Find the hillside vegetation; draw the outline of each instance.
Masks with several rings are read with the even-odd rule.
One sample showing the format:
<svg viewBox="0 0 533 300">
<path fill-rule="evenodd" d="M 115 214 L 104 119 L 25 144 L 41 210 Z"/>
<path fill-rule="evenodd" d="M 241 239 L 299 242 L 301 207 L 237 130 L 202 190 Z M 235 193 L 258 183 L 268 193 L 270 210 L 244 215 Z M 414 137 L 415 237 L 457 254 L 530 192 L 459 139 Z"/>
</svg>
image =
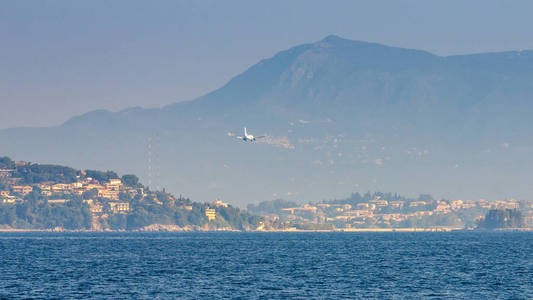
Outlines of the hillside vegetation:
<svg viewBox="0 0 533 300">
<path fill-rule="evenodd" d="M 194 202 L 187 198 L 174 196 L 164 191 L 153 191 L 139 182 L 137 176 L 129 174 L 121 177 L 112 171 L 81 170 L 55 165 L 44 165 L 26 162 L 15 162 L 7 157 L 0 157 L 0 202 L 0 227 L 18 229 L 57 229 L 80 230 L 138 230 L 142 229 L 197 230 L 254 230 L 259 224 L 260 218 L 220 201 L 209 203 Z M 207 211 L 212 210 L 213 219 L 209 220 Z"/>
</svg>

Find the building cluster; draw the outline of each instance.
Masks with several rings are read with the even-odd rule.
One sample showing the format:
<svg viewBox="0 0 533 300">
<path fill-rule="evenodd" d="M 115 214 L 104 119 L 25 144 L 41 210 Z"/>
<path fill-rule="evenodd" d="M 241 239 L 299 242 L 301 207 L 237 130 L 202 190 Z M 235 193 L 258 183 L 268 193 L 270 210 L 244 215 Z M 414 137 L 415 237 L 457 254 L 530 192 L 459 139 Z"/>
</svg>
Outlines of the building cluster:
<svg viewBox="0 0 533 300">
<path fill-rule="evenodd" d="M 207 207 L 205 211 L 205 216 L 209 219 L 207 220 L 212 221 L 216 219 L 216 208 L 220 208 L 221 207 L 225 208 L 229 206 L 229 204 L 224 202 L 219 199 L 217 199 L 210 203 L 209 207 Z"/>
<path fill-rule="evenodd" d="M 81 176 L 77 176 L 77 181 L 70 183 L 44 182 L 31 185 L 26 185 L 20 184 L 21 179 L 12 176 L 15 170 L 5 169 L 0 169 L 0 182 L 3 188 L 0 191 L 0 203 L 13 203 L 24 202 L 27 195 L 35 191 L 46 197 L 49 204 L 63 204 L 70 201 L 72 195 L 76 195 L 81 196 L 85 193 L 89 193 L 89 197 L 83 201 L 90 205 L 91 212 L 94 216 L 105 212 L 104 205 L 104 201 L 107 205 L 109 212 L 114 213 L 126 213 L 130 211 L 129 202 L 120 201 L 120 194 L 125 193 L 133 197 L 139 194 L 144 197 L 144 190 L 141 188 L 135 188 L 124 185 L 120 179 L 110 179 L 104 183 L 90 177 L 85 177 L 84 171 Z"/>
<path fill-rule="evenodd" d="M 332 223 L 337 225 L 342 224 L 347 227 L 355 226 L 368 225 L 387 227 L 393 226 L 412 218 L 420 219 L 425 217 L 451 214 L 461 211 L 470 210 L 475 215 L 474 218 L 483 216 L 486 211 L 490 209 L 521 209 L 527 222 L 533 225 L 533 202 L 523 201 L 519 201 L 514 199 L 491 202 L 486 200 L 471 201 L 455 200 L 449 201 L 445 200 L 435 201 L 388 201 L 378 197 L 367 202 L 351 204 L 319 203 L 315 205 L 308 204 L 298 207 L 281 208 L 278 213 L 265 216 L 265 220 L 273 222 L 306 222 L 319 224 Z"/>
<path fill-rule="evenodd" d="M 89 177 L 86 172 L 81 172 L 74 182 L 68 183 L 49 181 L 36 184 L 23 184 L 23 179 L 14 176 L 16 170 L 10 169 L 0 168 L 0 203 L 7 204 L 13 204 L 25 202 L 29 199 L 28 195 L 32 193 L 38 193 L 47 200 L 48 204 L 55 205 L 65 204 L 75 198 L 80 197 L 88 204 L 93 218 L 93 229 L 100 229 L 100 221 L 108 218 L 109 214 L 126 214 L 132 211 L 129 200 L 136 197 L 141 201 L 147 200 L 159 205 L 163 205 L 163 199 L 158 199 L 158 195 L 152 192 L 147 192 L 141 187 L 131 187 L 124 184 L 121 179 L 114 178 L 102 181 Z M 205 215 L 210 222 L 216 219 L 217 209 L 227 208 L 230 205 L 218 199 L 209 204 L 205 210 Z M 188 211 L 193 209 L 193 205 L 182 205 L 181 208 Z M 169 201 L 176 201 L 169 194 Z"/>
</svg>

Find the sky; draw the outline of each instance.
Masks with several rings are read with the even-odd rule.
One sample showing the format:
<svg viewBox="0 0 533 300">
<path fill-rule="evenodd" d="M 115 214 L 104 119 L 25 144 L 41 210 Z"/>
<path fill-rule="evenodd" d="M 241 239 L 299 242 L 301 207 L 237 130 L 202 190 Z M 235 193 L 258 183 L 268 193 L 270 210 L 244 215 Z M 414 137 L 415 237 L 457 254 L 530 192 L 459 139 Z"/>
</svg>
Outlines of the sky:
<svg viewBox="0 0 533 300">
<path fill-rule="evenodd" d="M 533 1 L 455 0 L 415 1 L 396 0 L 386 1 L 313 1 L 309 0 L 289 1 L 146 1 L 126 0 L 104 1 L 29 1 L 5 0 L 0 3 L 0 128 L 27 126 L 37 127 L 58 125 L 72 117 L 96 109 L 119 110 L 134 106 L 159 107 L 180 101 L 193 99 L 219 87 L 260 60 L 295 45 L 318 41 L 331 33 L 348 39 L 375 42 L 393 46 L 426 50 L 441 55 L 533 49 Z"/>
</svg>

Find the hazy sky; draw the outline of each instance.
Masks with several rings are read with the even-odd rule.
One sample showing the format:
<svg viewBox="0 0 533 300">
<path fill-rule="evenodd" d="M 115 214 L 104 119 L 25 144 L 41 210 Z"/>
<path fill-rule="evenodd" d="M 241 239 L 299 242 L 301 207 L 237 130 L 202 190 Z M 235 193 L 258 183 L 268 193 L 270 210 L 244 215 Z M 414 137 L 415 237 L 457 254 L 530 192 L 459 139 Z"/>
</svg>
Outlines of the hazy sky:
<svg viewBox="0 0 533 300">
<path fill-rule="evenodd" d="M 178 101 L 192 99 L 216 88 L 261 59 L 298 44 L 317 41 L 330 34 L 336 34 L 349 39 L 377 42 L 395 46 L 422 49 L 442 55 L 515 49 L 533 49 L 533 1 L 398 1 L 309 1 L 184 1 L 94 1 L 5 1 L 0 1 L 0 128 L 20 126 L 46 126 L 60 124 L 72 116 L 100 108 L 118 110 L 132 106 L 155 107 Z"/>
</svg>

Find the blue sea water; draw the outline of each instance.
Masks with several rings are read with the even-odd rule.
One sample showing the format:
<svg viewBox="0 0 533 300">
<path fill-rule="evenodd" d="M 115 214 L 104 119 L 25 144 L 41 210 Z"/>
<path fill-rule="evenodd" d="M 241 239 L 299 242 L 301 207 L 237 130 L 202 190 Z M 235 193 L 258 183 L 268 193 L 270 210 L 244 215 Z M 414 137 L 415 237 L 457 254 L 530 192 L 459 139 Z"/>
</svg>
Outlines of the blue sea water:
<svg viewBox="0 0 533 300">
<path fill-rule="evenodd" d="M 504 232 L 392 233 L 0 233 L 0 298 L 124 298 L 147 299 L 159 298 L 184 299 L 280 299 L 284 298 L 307 299 L 365 298 L 392 299 L 432 298 L 509 299 L 533 299 L 533 233 Z"/>
</svg>

